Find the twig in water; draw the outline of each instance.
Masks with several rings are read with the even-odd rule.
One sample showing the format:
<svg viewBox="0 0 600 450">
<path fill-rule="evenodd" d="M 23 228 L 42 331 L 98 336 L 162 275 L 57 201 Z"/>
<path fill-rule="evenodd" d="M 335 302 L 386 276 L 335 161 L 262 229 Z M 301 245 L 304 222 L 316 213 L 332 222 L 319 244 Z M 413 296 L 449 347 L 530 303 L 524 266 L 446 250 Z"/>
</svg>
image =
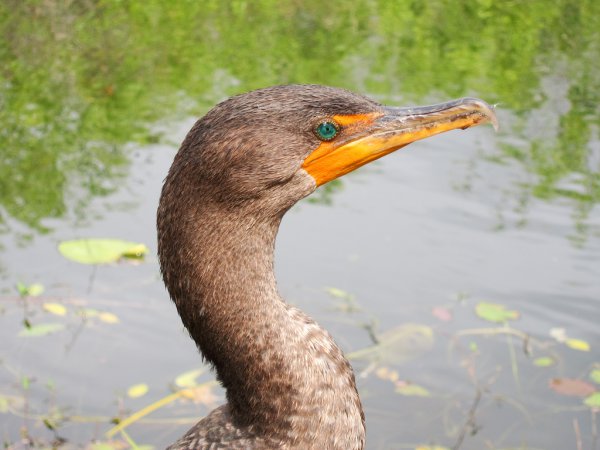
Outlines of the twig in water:
<svg viewBox="0 0 600 450">
<path fill-rule="evenodd" d="M 120 432 L 123 437 L 133 450 L 139 450 L 139 447 L 133 439 L 126 433 L 124 429 L 120 430 Z"/>
<path fill-rule="evenodd" d="M 380 342 L 378 337 L 377 336 L 376 327 L 377 329 L 377 321 L 372 319 L 370 322 L 365 323 L 362 325 L 363 327 L 367 332 L 373 344 L 374 345 L 378 345 Z"/>
<path fill-rule="evenodd" d="M 81 333 L 85 327 L 87 323 L 87 317 L 85 313 L 86 312 L 82 312 L 81 317 L 81 321 L 77 328 L 73 333 L 70 342 L 65 345 L 65 353 L 69 353 L 71 349 L 72 349 L 78 338 Z"/>
<path fill-rule="evenodd" d="M 580 430 L 578 421 L 575 417 L 573 420 L 573 426 L 575 433 L 576 442 L 577 450 L 583 450 L 583 446 L 582 443 Z"/>
<path fill-rule="evenodd" d="M 88 283 L 88 287 L 87 292 L 88 296 L 90 294 L 92 290 L 93 284 L 95 280 L 96 273 L 98 265 L 96 264 L 95 263 L 92 267 L 92 269 Z"/>
<path fill-rule="evenodd" d="M 118 432 L 120 432 L 132 424 L 154 411 L 172 402 L 191 390 L 192 389 L 184 389 L 168 395 L 150 405 L 147 406 L 131 415 L 109 430 L 105 435 L 109 438 L 113 437 Z M 219 384 L 216 380 L 212 380 L 196 387 L 204 385 L 210 386 Z"/>
<path fill-rule="evenodd" d="M 506 336 L 510 357 L 511 364 L 511 368 L 514 380 L 518 390 L 521 391 L 518 364 L 510 333 L 507 333 Z M 511 329 L 508 323 L 505 323 L 505 327 L 507 330 Z M 526 347 L 525 341 L 529 339 L 528 336 L 522 340 L 524 340 L 524 346 Z"/>
<path fill-rule="evenodd" d="M 591 449 L 593 450 L 597 450 L 598 438 L 598 431 L 596 418 L 597 416 L 597 410 L 592 408 L 591 413 L 591 417 L 592 439 L 592 445 Z"/>
<path fill-rule="evenodd" d="M 461 429 L 461 430 L 456 442 L 452 448 L 452 450 L 458 450 L 461 446 L 464 440 L 468 428 L 472 430 L 476 428 L 475 414 L 478 406 L 482 397 L 482 389 L 479 387 L 477 387 L 476 395 L 470 409 L 468 413 L 467 420 Z"/>
</svg>

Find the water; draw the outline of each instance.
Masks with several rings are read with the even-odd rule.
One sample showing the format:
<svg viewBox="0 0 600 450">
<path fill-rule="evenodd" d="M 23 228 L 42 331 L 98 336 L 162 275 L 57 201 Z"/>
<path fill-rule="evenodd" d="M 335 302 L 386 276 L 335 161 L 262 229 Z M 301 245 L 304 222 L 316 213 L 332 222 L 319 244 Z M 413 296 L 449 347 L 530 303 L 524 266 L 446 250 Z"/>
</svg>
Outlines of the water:
<svg viewBox="0 0 600 450">
<path fill-rule="evenodd" d="M 348 354 L 373 345 L 373 338 L 398 327 L 406 333 L 388 359 L 352 359 L 367 417 L 368 449 L 413 449 L 423 444 L 465 449 L 555 449 L 599 447 L 597 412 L 583 403 L 584 397 L 561 394 L 549 387 L 552 379 L 579 379 L 600 390 L 589 377 L 600 362 L 600 213 L 599 8 L 597 2 L 501 2 L 358 2 L 323 13 L 319 3 L 200 3 L 176 7 L 157 0 L 125 9 L 115 1 L 75 8 L 52 2 L 6 2 L 1 8 L 2 53 L 0 191 L 0 438 L 9 446 L 26 433 L 43 449 L 56 437 L 42 422 L 54 425 L 66 448 L 86 448 L 94 440 L 106 442 L 113 417 L 125 417 L 172 393 L 176 376 L 203 364 L 166 295 L 157 269 L 154 221 L 160 187 L 178 144 L 196 118 L 225 96 L 274 83 L 315 82 L 346 87 L 392 105 L 424 104 L 472 94 L 499 103 L 500 132 L 488 127 L 448 133 L 412 145 L 363 168 L 297 205 L 284 219 L 277 243 L 276 267 L 281 294 L 325 325 Z M 125 429 L 133 442 L 163 448 L 224 398 L 215 387 L 192 402 L 174 401 Z M 90 267 L 67 261 L 56 251 L 59 241 L 81 237 L 115 237 L 146 243 L 151 249 L 144 263 Z M 519 312 L 520 318 L 503 328 L 476 316 L 475 306 L 488 301 Z M 25 316 L 32 324 L 51 322 L 67 326 L 62 332 L 35 338 L 19 337 Z M 44 293 L 23 303 L 14 286 L 18 282 L 44 284 Z M 590 345 L 589 352 L 571 348 L 549 335 L 554 327 Z M 120 318 L 116 325 L 76 315 L 85 307 L 110 312 Z M 66 316 L 53 316 L 42 309 L 50 301 L 67 306 Z M 129 386 L 146 383 L 150 391 L 139 399 L 126 396 Z M 397 387 L 409 384 L 430 396 L 401 395 Z M 545 355 L 554 359 L 551 367 L 537 367 L 532 361 Z M 108 448 L 127 448 L 126 438 L 118 433 Z M 431 331 L 431 340 L 415 337 L 416 324 Z M 330 287 L 346 292 L 352 299 L 331 296 Z M 197 381 L 211 381 L 207 371 Z"/>
</svg>

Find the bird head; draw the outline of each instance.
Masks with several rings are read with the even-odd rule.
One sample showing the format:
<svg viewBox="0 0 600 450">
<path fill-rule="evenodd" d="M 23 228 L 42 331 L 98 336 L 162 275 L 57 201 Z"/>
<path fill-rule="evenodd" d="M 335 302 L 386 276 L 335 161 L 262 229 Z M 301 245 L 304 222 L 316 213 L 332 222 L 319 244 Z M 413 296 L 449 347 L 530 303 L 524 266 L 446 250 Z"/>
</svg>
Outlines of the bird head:
<svg viewBox="0 0 600 450">
<path fill-rule="evenodd" d="M 286 85 L 257 90 L 230 98 L 217 105 L 195 124 L 183 143 L 172 170 L 176 170 L 186 167 L 193 172 L 193 176 L 204 195 L 215 201 L 238 207 L 250 202 L 262 201 L 265 208 L 277 214 L 284 212 L 301 198 L 311 193 L 318 187 L 359 167 L 418 140 L 457 128 L 463 129 L 486 122 L 497 124 L 494 111 L 487 103 L 471 97 L 430 106 L 407 108 L 387 107 L 363 96 L 341 89 L 315 85 Z"/>
</svg>

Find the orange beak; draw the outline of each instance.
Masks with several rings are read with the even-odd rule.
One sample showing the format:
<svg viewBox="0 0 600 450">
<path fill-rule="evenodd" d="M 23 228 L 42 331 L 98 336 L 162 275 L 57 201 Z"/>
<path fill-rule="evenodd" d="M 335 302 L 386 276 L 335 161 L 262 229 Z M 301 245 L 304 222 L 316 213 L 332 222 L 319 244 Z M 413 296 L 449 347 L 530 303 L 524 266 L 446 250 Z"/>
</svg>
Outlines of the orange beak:
<svg viewBox="0 0 600 450">
<path fill-rule="evenodd" d="M 319 186 L 356 169 L 361 166 L 414 142 L 443 132 L 458 129 L 464 129 L 484 123 L 492 123 L 495 129 L 499 126 L 493 108 L 484 101 L 473 98 L 465 98 L 426 107 L 403 108 L 386 107 L 379 113 L 335 116 L 331 118 L 340 126 L 340 133 L 334 140 L 321 143 L 305 160 L 302 167 L 313 177 Z"/>
</svg>

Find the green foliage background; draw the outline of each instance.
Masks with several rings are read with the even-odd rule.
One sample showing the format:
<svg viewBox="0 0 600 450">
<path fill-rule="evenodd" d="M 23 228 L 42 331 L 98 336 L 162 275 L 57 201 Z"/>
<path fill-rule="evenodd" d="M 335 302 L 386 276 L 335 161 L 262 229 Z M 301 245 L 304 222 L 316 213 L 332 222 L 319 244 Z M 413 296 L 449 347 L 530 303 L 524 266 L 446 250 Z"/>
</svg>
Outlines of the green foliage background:
<svg viewBox="0 0 600 450">
<path fill-rule="evenodd" d="M 112 192 L 127 172 L 126 142 L 152 142 L 160 138 L 148 126 L 160 118 L 203 113 L 211 105 L 229 95 L 264 86 L 285 83 L 319 83 L 345 87 L 396 104 L 439 100 L 466 95 L 478 95 L 512 113 L 514 120 L 504 124 L 515 139 L 506 140 L 497 161 L 517 160 L 536 177 L 527 190 L 540 198 L 566 197 L 574 201 L 583 215 L 600 201 L 600 157 L 591 150 L 600 122 L 600 2 L 593 0 L 511 0 L 494 2 L 490 0 L 364 0 L 352 2 L 280 1 L 147 0 L 143 2 L 116 0 L 5 0 L 0 5 L 0 221 L 6 228 L 8 215 L 36 231 L 45 231 L 44 218 L 61 217 L 74 205 L 84 206 L 92 197 Z M 558 105 L 550 101 L 557 84 L 566 90 Z M 567 178 L 576 189 L 566 189 L 560 183 Z"/>
</svg>

